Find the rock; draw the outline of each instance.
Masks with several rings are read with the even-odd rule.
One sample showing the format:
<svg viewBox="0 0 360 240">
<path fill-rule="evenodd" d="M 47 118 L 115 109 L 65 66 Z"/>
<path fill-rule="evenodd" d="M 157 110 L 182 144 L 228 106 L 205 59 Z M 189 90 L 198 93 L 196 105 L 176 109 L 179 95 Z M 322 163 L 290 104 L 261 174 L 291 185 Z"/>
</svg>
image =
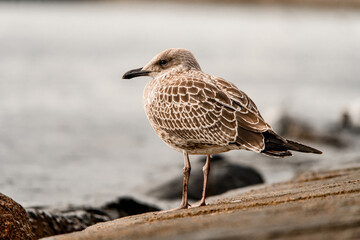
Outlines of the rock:
<svg viewBox="0 0 360 240">
<path fill-rule="evenodd" d="M 100 207 L 77 206 L 73 206 L 61 209 L 41 208 L 31 208 L 27 209 L 33 231 L 38 239 L 39 238 L 83 230 L 87 227 L 100 222 L 104 222 L 123 217 L 152 211 L 159 211 L 159 208 L 142 203 L 140 203 L 129 197 L 123 197 L 107 203 Z"/>
<path fill-rule="evenodd" d="M 278 127 L 277 131 L 280 135 L 293 140 L 303 140 L 311 142 L 315 142 L 331 146 L 331 147 L 342 148 L 348 147 L 349 144 L 346 142 L 338 130 L 334 132 L 333 128 L 329 133 L 325 133 L 314 130 L 312 126 L 308 123 L 287 115 L 283 115 L 278 123 L 279 127 Z"/>
<path fill-rule="evenodd" d="M 360 126 L 354 123 L 354 116 L 352 116 L 350 111 L 344 111 L 341 116 L 341 120 L 339 125 L 339 129 L 347 131 L 347 132 L 352 134 L 359 135 L 360 133 Z"/>
<path fill-rule="evenodd" d="M 0 193 L 0 240 L 30 240 L 35 239 L 28 216 L 24 208 L 12 199 Z"/>
<path fill-rule="evenodd" d="M 83 209 L 77 209 L 67 210 L 63 212 L 53 212 L 46 210 L 37 209 L 33 208 L 34 209 L 28 209 L 28 213 L 32 225 L 33 231 L 37 238 L 40 238 L 59 234 L 68 233 L 75 231 L 79 231 L 98 222 L 102 222 L 112 220 L 108 217 L 100 214 L 89 212 Z"/>
<path fill-rule="evenodd" d="M 160 209 L 159 208 L 148 204 L 140 203 L 129 197 L 121 197 L 123 198 L 118 198 L 116 201 L 110 202 L 102 206 L 100 209 L 104 212 L 112 219 L 116 219 L 122 217 L 139 214 L 143 213 L 156 211 L 160 211 Z"/>
<path fill-rule="evenodd" d="M 213 155 L 211 162 L 211 168 L 207 186 L 207 196 L 217 195 L 225 192 L 229 190 L 248 186 L 256 184 L 260 184 L 264 182 L 260 174 L 252 168 L 246 167 L 231 163 L 225 159 L 223 155 Z M 181 198 L 183 180 L 183 176 L 178 177 L 147 192 L 149 195 L 161 199 L 176 199 Z M 206 159 L 204 156 L 200 161 L 193 165 L 190 180 L 188 194 L 189 199 L 196 200 L 200 200 L 203 186 L 203 175 L 202 171 L 198 171 L 204 164 Z"/>
</svg>

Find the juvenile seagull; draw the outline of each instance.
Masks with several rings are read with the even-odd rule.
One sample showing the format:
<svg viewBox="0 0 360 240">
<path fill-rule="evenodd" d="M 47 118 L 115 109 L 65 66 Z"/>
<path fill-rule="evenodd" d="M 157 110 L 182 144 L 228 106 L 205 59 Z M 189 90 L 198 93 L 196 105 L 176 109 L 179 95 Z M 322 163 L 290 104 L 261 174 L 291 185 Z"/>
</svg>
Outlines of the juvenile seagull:
<svg viewBox="0 0 360 240">
<path fill-rule="evenodd" d="M 186 49 L 174 48 L 161 52 L 142 68 L 131 70 L 123 74 L 123 80 L 141 76 L 149 76 L 153 79 L 146 85 L 143 95 L 143 104 L 148 118 L 155 132 L 168 146 L 184 154 L 184 178 L 181 204 L 178 209 L 184 209 L 189 207 L 187 193 L 191 167 L 188 154 L 197 155 L 206 155 L 207 159 L 203 169 L 204 178 L 202 198 L 198 206 L 205 206 L 206 188 L 210 167 L 210 155 L 240 149 L 248 150 L 274 157 L 284 157 L 293 155 L 289 150 L 310 153 L 322 154 L 319 150 L 284 138 L 275 133 L 271 127 L 262 117 L 253 101 L 233 84 L 221 78 L 204 73 L 192 53 Z"/>
</svg>

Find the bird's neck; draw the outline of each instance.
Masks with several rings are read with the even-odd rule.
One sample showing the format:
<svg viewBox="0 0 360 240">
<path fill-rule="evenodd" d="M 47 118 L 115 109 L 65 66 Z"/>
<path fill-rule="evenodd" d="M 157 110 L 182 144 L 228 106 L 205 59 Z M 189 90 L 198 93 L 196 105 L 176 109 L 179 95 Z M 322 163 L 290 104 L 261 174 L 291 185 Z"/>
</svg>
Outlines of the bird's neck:
<svg viewBox="0 0 360 240">
<path fill-rule="evenodd" d="M 163 73 L 157 76 L 154 80 L 162 82 L 163 81 L 168 81 L 168 80 L 173 78 L 174 76 L 189 75 L 189 72 L 193 71 L 197 71 L 197 70 L 189 68 L 190 69 L 185 69 L 182 67 L 175 67 L 163 72 Z"/>
</svg>

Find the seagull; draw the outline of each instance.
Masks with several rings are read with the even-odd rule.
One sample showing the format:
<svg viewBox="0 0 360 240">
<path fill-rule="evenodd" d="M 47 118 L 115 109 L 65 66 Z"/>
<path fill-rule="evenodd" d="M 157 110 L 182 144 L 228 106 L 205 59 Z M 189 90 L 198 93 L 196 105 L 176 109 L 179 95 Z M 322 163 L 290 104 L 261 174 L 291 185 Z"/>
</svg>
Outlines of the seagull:
<svg viewBox="0 0 360 240">
<path fill-rule="evenodd" d="M 319 154 L 323 153 L 316 149 L 284 138 L 277 134 L 261 115 L 254 102 L 242 91 L 237 88 L 234 84 L 219 77 L 213 76 L 203 72 L 193 54 L 188 50 L 180 48 L 173 48 L 162 51 L 143 67 L 128 71 L 123 75 L 122 79 L 129 79 L 142 76 L 148 76 L 152 78 L 145 87 L 143 95 L 143 104 L 148 119 L 156 134 L 170 147 L 182 153 L 184 157 L 182 201 L 178 209 L 185 209 L 189 207 L 188 198 L 188 187 L 191 168 L 189 155 L 207 155 L 206 161 L 203 167 L 204 176 L 202 197 L 198 206 L 206 206 L 206 187 L 210 170 L 210 163 L 211 155 L 226 152 L 232 150 L 248 150 L 274 157 L 286 157 L 292 155 L 291 151 Z"/>
</svg>

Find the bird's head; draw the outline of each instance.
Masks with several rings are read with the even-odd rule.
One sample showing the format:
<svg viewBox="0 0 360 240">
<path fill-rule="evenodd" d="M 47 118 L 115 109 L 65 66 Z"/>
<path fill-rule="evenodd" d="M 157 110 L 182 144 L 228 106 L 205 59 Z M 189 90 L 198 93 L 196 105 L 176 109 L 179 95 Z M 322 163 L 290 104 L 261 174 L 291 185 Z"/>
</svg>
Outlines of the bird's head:
<svg viewBox="0 0 360 240">
<path fill-rule="evenodd" d="M 182 71 L 187 71 L 192 69 L 195 70 L 201 70 L 200 66 L 193 55 L 189 50 L 178 48 L 172 48 L 163 51 L 157 55 L 148 63 L 142 68 L 131 70 L 125 73 L 122 78 L 125 79 L 130 79 L 135 77 L 144 76 L 150 76 L 154 78 L 165 73 L 169 71 L 177 70 Z"/>
</svg>

